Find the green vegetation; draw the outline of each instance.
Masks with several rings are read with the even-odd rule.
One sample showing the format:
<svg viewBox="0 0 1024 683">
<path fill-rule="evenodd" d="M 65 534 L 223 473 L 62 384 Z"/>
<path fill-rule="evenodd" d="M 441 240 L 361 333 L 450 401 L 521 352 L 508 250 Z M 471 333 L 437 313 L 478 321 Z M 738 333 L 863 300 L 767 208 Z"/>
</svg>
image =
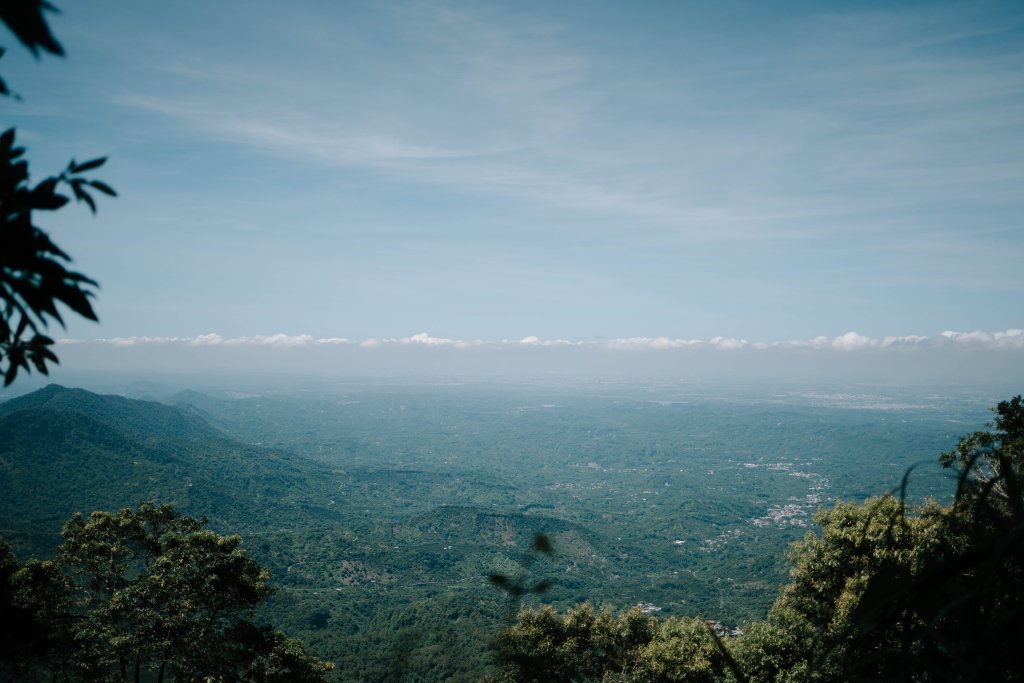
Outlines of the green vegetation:
<svg viewBox="0 0 1024 683">
<path fill-rule="evenodd" d="M 908 467 L 930 454 L 954 448 L 959 434 L 984 421 L 984 404 L 973 398 L 927 402 L 875 396 L 843 398 L 838 407 L 814 394 L 793 392 L 781 400 L 671 388 L 528 386 L 406 386 L 380 385 L 337 387 L 325 392 L 220 398 L 190 392 L 168 399 L 172 406 L 53 386 L 0 404 L 0 529 L 18 557 L 48 557 L 59 540 L 60 525 L 78 511 L 135 509 L 142 500 L 170 503 L 183 515 L 209 518 L 213 533 L 245 537 L 248 555 L 270 570 L 276 593 L 256 606 L 256 623 L 270 623 L 305 643 L 314 658 L 336 662 L 327 678 L 340 681 L 429 680 L 473 681 L 503 673 L 494 667 L 499 633 L 521 606 L 555 615 L 589 600 L 594 614 L 620 614 L 641 602 L 654 620 L 645 652 L 660 653 L 651 677 L 671 675 L 678 637 L 708 619 L 747 630 L 743 638 L 726 639 L 732 657 L 744 668 L 748 651 L 790 673 L 816 634 L 795 628 L 796 616 L 770 609 L 788 575 L 785 548 L 814 528 L 814 510 L 895 488 Z M 958 484 L 935 467 L 913 469 L 906 507 L 912 511 L 930 494 L 950 503 Z M 522 594 L 498 590 L 489 577 L 505 575 Z M 883 533 L 888 505 L 875 502 L 879 517 L 870 533 Z M 537 532 L 549 539 L 554 553 L 532 552 Z M 926 576 L 931 564 L 907 565 L 913 576 Z M 730 665 L 725 655 L 706 655 L 715 667 Z M 704 653 L 713 639 L 690 648 Z"/>
<path fill-rule="evenodd" d="M 209 517 L 214 528 L 221 530 L 269 531 L 280 527 L 283 514 L 289 527 L 298 523 L 313 528 L 339 519 L 323 502 L 324 487 L 318 483 L 331 476 L 329 467 L 282 451 L 256 448 L 225 437 L 194 410 L 52 386 L 0 404 L 0 514 L 5 535 L 19 555 L 48 555 L 59 538 L 60 524 L 75 513 L 118 509 L 145 501 L 167 502 L 186 515 Z"/>
<path fill-rule="evenodd" d="M 57 560 L 31 560 L 19 567 L 5 544 L 0 546 L 0 592 L 5 614 L 15 615 L 7 624 L 19 627 L 4 637 L 4 656 L 0 662 L 7 674 L 25 680 L 127 681 L 131 680 L 306 681 L 320 680 L 333 666 L 307 656 L 302 644 L 268 627 L 258 626 L 250 619 L 253 607 L 273 593 L 268 584 L 269 572 L 245 554 L 239 536 L 221 536 L 203 528 L 207 522 L 179 515 L 170 506 L 142 505 L 137 510 L 125 509 L 115 514 L 95 512 L 87 520 L 77 515 L 64 525 Z"/>
<path fill-rule="evenodd" d="M 946 466 L 961 466 L 960 488 L 952 505 L 942 506 L 932 501 L 910 509 L 903 499 L 888 495 L 859 503 L 841 503 L 816 515 L 818 530 L 790 548 L 791 578 L 765 620 L 747 624 L 747 632 L 726 642 L 698 620 L 674 618 L 658 622 L 634 609 L 613 618 L 607 611 L 596 615 L 588 604 L 559 615 L 547 608 L 526 610 L 502 635 L 502 666 L 496 678 L 511 681 L 703 681 L 734 680 L 755 682 L 876 680 L 933 681 L 1017 681 L 1019 656 L 1024 639 L 1021 623 L 1024 582 L 1024 488 L 1024 411 L 1020 397 L 998 404 L 993 432 L 977 432 L 960 440 L 956 449 L 941 456 Z"/>
</svg>

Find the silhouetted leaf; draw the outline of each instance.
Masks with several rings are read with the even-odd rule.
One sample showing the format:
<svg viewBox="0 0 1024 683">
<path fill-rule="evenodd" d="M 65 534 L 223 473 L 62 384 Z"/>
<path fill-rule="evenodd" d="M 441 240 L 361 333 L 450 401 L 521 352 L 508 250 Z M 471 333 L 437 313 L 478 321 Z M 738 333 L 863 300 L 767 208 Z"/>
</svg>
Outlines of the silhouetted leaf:
<svg viewBox="0 0 1024 683">
<path fill-rule="evenodd" d="M 84 202 L 90 207 L 92 213 L 96 213 L 96 206 L 94 201 L 89 194 L 82 190 L 79 184 L 72 184 L 72 190 L 77 200 Z"/>
<path fill-rule="evenodd" d="M 24 46 L 34 55 L 38 57 L 40 49 L 55 55 L 62 56 L 65 52 L 51 32 L 44 15 L 44 11 L 59 13 L 58 9 L 46 0 L 22 0 L 20 1 L 6 1 L 0 4 L 0 18 Z"/>
<path fill-rule="evenodd" d="M 93 320 L 97 319 L 88 298 L 87 293 L 77 288 L 73 288 L 64 293 L 60 298 L 64 303 L 76 313 L 88 319 Z"/>
<path fill-rule="evenodd" d="M 100 167 L 106 162 L 107 157 L 103 157 L 84 162 L 79 164 L 72 160 L 69 166 L 69 171 L 72 173 L 80 173 Z"/>
<path fill-rule="evenodd" d="M 50 177 L 37 184 L 35 188 L 32 189 L 31 197 L 33 201 L 52 195 L 56 192 L 58 182 L 58 178 Z"/>
<path fill-rule="evenodd" d="M 26 316 L 22 314 L 15 336 L 16 338 L 20 338 L 24 333 L 27 327 L 32 321 Z"/>
<path fill-rule="evenodd" d="M 109 196 L 116 197 L 117 193 L 108 185 L 100 181 L 89 181 L 90 185 L 95 188 L 99 191 Z"/>
</svg>

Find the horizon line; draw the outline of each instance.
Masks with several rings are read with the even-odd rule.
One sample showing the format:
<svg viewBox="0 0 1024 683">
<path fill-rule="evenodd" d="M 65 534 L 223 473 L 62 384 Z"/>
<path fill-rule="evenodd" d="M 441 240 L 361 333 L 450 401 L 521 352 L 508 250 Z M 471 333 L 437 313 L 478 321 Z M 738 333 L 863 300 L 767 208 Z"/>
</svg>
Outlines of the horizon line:
<svg viewBox="0 0 1024 683">
<path fill-rule="evenodd" d="M 514 339 L 491 340 L 438 337 L 422 332 L 405 337 L 369 337 L 361 339 L 345 337 L 318 337 L 308 334 L 291 335 L 282 333 L 266 335 L 228 336 L 212 333 L 190 336 L 139 336 L 81 339 L 66 338 L 57 340 L 57 344 L 68 345 L 91 344 L 122 347 L 170 345 L 188 347 L 250 347 L 261 348 L 348 347 L 367 349 L 399 347 L 469 349 L 548 348 L 572 348 L 620 351 L 639 350 L 665 351 L 691 349 L 714 349 L 724 351 L 790 349 L 828 350 L 845 352 L 875 349 L 914 349 L 931 348 L 1024 350 L 1024 329 L 1011 328 L 1004 331 L 983 331 L 959 332 L 948 330 L 931 336 L 907 335 L 872 337 L 852 331 L 833 337 L 821 335 L 810 338 L 769 341 L 753 341 L 740 337 L 716 336 L 706 339 L 660 336 L 652 337 L 642 336 L 584 340 L 559 338 L 545 339 L 532 335 Z"/>
</svg>

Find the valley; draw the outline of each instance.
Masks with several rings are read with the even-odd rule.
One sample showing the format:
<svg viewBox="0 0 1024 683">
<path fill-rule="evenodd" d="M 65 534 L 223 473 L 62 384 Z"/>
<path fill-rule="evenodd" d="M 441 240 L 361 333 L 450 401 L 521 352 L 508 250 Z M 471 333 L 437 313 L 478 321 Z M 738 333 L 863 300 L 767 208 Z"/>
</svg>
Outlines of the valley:
<svg viewBox="0 0 1024 683">
<path fill-rule="evenodd" d="M 988 419 L 989 396 L 926 394 L 919 391 L 780 392 L 671 386 L 437 383 L 403 384 L 383 382 L 305 390 L 176 392 L 147 402 L 54 386 L 0 404 L 0 529 L 20 557 L 52 553 L 61 523 L 78 510 L 113 509 L 147 500 L 173 503 L 182 513 L 208 516 L 216 531 L 241 534 L 251 555 L 271 569 L 278 592 L 264 608 L 266 618 L 308 643 L 314 654 L 337 662 L 337 680 L 375 680 L 396 676 L 394 666 L 433 679 L 472 680 L 491 664 L 491 640 L 517 604 L 488 582 L 491 574 L 552 583 L 548 591 L 524 599 L 564 607 L 584 601 L 616 610 L 641 603 L 659 616 L 696 615 L 734 626 L 763 617 L 787 576 L 785 546 L 804 536 L 818 507 L 897 490 L 911 465 L 907 497 L 950 499 L 953 485 L 935 466 L 936 455 Z M 551 556 L 530 551 L 537 532 L 551 540 Z"/>
</svg>

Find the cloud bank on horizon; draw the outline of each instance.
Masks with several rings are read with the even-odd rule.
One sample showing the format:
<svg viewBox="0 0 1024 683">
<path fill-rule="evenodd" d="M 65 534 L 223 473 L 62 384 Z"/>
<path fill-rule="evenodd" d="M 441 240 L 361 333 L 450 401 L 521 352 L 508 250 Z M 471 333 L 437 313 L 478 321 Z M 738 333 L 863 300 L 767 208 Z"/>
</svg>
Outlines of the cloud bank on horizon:
<svg viewBox="0 0 1024 683">
<path fill-rule="evenodd" d="M 487 340 L 467 340 L 436 337 L 424 332 L 401 338 L 394 337 L 355 339 L 344 337 L 317 337 L 307 334 L 277 334 L 228 337 L 213 333 L 190 336 L 139 336 L 87 339 L 60 339 L 59 344 L 90 344 L 119 347 L 171 345 L 185 347 L 238 347 L 292 349 L 307 347 L 347 346 L 368 349 L 383 347 L 405 347 L 467 349 L 474 348 L 600 348 L 612 350 L 642 350 L 661 351 L 685 349 L 715 349 L 724 351 L 786 349 L 808 349 L 842 351 L 854 351 L 874 349 L 919 349 L 1024 350 L 1024 329 L 1014 328 L 991 332 L 978 330 L 967 332 L 947 331 L 931 336 L 914 335 L 871 337 L 852 331 L 831 338 L 823 335 L 811 338 L 779 341 L 752 341 L 742 338 L 717 336 L 706 339 L 685 339 L 665 337 L 633 337 L 593 340 L 544 339 L 531 335 L 517 339 Z"/>
</svg>

